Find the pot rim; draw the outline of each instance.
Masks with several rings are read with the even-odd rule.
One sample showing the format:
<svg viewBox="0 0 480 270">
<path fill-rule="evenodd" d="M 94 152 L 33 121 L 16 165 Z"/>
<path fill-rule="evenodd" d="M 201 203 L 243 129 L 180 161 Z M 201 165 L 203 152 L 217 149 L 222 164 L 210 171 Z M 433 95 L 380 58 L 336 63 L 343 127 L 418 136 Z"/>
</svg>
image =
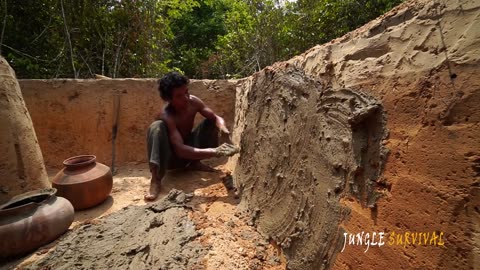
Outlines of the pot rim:
<svg viewBox="0 0 480 270">
<path fill-rule="evenodd" d="M 56 194 L 57 190 L 56 188 L 47 188 L 43 189 L 35 190 L 20 194 L 12 198 L 7 202 L 1 205 L 0 206 L 0 211 L 12 211 L 18 209 L 22 207 L 25 207 L 33 205 L 37 205 L 37 206 L 43 203 L 49 199 Z M 23 200 L 30 198 L 31 197 L 40 196 L 42 195 L 48 195 L 46 198 L 39 202 L 29 202 L 15 207 L 7 208 L 8 206 Z"/>
<path fill-rule="evenodd" d="M 92 164 L 96 162 L 96 156 L 94 155 L 77 155 L 79 156 L 74 156 L 64 160 L 63 163 L 63 165 L 67 168 L 77 168 L 82 167 L 87 165 Z"/>
</svg>

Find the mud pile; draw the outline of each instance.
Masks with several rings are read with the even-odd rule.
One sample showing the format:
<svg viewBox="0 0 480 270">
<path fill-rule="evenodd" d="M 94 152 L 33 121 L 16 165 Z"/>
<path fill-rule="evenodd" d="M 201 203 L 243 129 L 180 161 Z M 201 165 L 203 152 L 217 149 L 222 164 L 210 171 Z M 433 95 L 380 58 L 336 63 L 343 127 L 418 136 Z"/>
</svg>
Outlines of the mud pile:
<svg viewBox="0 0 480 270">
<path fill-rule="evenodd" d="M 241 143 L 242 153 L 238 161 L 237 175 L 243 180 L 240 187 L 248 204 L 252 207 L 258 206 L 260 218 L 260 228 L 268 232 L 275 232 L 271 237 L 295 258 L 300 257 L 302 262 L 290 261 L 291 268 L 298 269 L 300 264 L 306 264 L 312 269 L 317 269 L 324 264 L 328 266 L 329 259 L 341 246 L 339 240 L 343 231 L 330 224 L 335 224 L 348 212 L 339 202 L 339 196 L 346 193 L 358 199 L 365 206 L 374 206 L 378 194 L 374 184 L 377 179 L 385 157 L 381 142 L 385 135 L 382 107 L 375 99 L 361 92 L 344 89 L 336 91 L 323 88 L 320 82 L 310 79 L 302 72 L 290 69 L 280 70 L 266 69 L 263 76 L 253 80 L 252 89 L 263 89 L 263 91 L 251 91 L 249 97 L 251 109 L 246 113 L 247 122 Z M 317 263 L 319 253 L 323 259 Z"/>
<path fill-rule="evenodd" d="M 468 269 L 480 264 L 480 181 L 479 177 L 480 113 L 478 106 L 480 99 L 480 3 L 476 1 L 409 1 L 361 28 L 327 44 L 315 47 L 305 53 L 286 62 L 278 63 L 246 79 L 237 95 L 234 140 L 243 148 L 240 157 L 231 161 L 236 165 L 234 173 L 237 188 L 242 192 L 242 204 L 255 212 L 257 228 L 282 246 L 292 269 L 352 268 L 371 269 L 397 268 L 448 269 Z M 364 244 L 346 244 L 343 253 L 344 232 L 354 234 L 365 232 L 385 232 L 385 246 L 368 247 Z M 422 244 L 413 241 L 405 233 L 434 233 L 443 235 L 441 246 L 438 241 Z M 401 235 L 402 239 L 389 244 L 388 235 Z"/>
<path fill-rule="evenodd" d="M 161 200 L 153 204 L 145 206 L 129 206 L 108 216 L 80 226 L 63 237 L 52 252 L 29 267 L 31 269 L 108 269 L 192 269 L 199 263 L 198 259 L 205 255 L 200 244 L 192 242 L 198 235 L 193 222 L 188 217 L 188 210 L 185 203 L 189 200 L 189 195 L 174 189 Z"/>
<path fill-rule="evenodd" d="M 0 155 L 0 204 L 5 203 L 14 196 L 35 189 L 45 188 L 50 186 L 45 167 L 44 162 L 30 116 L 25 104 L 19 85 L 14 72 L 5 59 L 0 56 L 0 151 L 3 155 Z"/>
</svg>

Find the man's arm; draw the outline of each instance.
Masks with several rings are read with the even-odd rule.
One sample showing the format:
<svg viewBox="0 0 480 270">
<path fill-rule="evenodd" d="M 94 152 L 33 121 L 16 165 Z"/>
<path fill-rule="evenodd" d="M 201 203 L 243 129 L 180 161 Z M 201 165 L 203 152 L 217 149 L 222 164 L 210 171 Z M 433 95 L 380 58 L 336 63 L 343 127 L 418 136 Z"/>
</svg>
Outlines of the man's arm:
<svg viewBox="0 0 480 270">
<path fill-rule="evenodd" d="M 229 134 L 229 132 L 225 125 L 225 122 L 223 118 L 217 115 L 208 107 L 204 104 L 202 100 L 197 97 L 192 95 L 192 98 L 197 106 L 198 106 L 198 110 L 200 114 L 206 118 L 215 122 L 217 127 L 223 132 L 227 134 Z"/>
<path fill-rule="evenodd" d="M 214 148 L 203 148 L 205 149 L 196 148 L 186 145 L 185 145 L 180 133 L 176 127 L 175 122 L 167 117 L 163 117 L 163 119 L 166 123 L 168 128 L 169 136 L 173 149 L 176 155 L 181 158 L 193 160 L 197 160 L 209 158 L 214 157 L 218 155 Z"/>
</svg>

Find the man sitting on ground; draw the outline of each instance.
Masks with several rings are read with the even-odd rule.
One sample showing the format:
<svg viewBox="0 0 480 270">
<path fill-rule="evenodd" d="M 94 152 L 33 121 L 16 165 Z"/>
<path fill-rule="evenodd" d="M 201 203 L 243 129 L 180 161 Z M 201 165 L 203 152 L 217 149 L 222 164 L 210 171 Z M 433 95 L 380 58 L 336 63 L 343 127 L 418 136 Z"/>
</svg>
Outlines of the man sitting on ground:
<svg viewBox="0 0 480 270">
<path fill-rule="evenodd" d="M 156 199 L 160 191 L 161 180 L 165 175 L 167 169 L 187 168 L 195 170 L 212 171 L 213 169 L 201 163 L 200 160 L 214 157 L 231 156 L 239 152 L 238 148 L 230 144 L 223 144 L 218 147 L 218 137 L 219 131 L 229 134 L 223 118 L 217 115 L 197 97 L 189 94 L 188 87 L 189 82 L 188 78 L 176 72 L 170 72 L 159 80 L 159 90 L 161 98 L 167 103 L 162 112 L 157 115 L 156 120 L 150 125 L 147 135 L 147 151 L 150 170 L 152 174 L 149 193 L 144 196 L 147 201 Z M 194 120 L 197 112 L 206 118 L 192 131 Z"/>
</svg>

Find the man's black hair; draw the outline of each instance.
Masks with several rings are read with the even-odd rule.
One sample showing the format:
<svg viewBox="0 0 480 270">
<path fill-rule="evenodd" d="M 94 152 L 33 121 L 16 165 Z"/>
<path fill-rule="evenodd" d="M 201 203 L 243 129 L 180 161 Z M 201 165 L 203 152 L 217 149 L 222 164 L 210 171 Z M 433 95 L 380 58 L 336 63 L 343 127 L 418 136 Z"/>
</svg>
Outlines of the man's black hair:
<svg viewBox="0 0 480 270">
<path fill-rule="evenodd" d="M 158 89 L 161 97 L 164 101 L 168 101 L 172 99 L 172 93 L 174 88 L 180 87 L 189 83 L 189 79 L 185 76 L 177 72 L 173 71 L 166 74 L 159 80 L 158 81 Z"/>
</svg>

